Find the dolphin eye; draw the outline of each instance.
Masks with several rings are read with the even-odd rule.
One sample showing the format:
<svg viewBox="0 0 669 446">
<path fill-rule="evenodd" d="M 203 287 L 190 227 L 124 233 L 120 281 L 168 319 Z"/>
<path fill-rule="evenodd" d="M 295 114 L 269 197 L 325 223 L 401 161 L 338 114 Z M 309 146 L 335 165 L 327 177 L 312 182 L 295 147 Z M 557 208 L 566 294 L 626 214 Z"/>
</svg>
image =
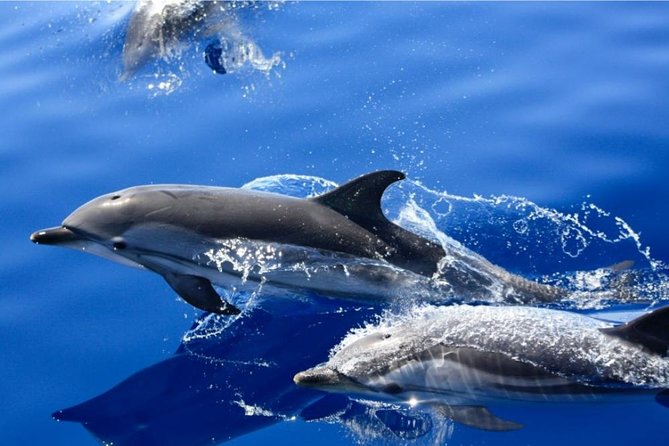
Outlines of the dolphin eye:
<svg viewBox="0 0 669 446">
<path fill-rule="evenodd" d="M 126 248 L 127 244 L 123 238 L 117 237 L 112 240 L 112 245 L 114 250 L 122 250 Z"/>
<path fill-rule="evenodd" d="M 389 333 L 383 335 L 383 339 L 389 339 L 392 335 Z"/>
<path fill-rule="evenodd" d="M 120 198 L 122 196 L 120 195 L 115 195 L 110 198 L 112 200 L 116 200 Z"/>
</svg>

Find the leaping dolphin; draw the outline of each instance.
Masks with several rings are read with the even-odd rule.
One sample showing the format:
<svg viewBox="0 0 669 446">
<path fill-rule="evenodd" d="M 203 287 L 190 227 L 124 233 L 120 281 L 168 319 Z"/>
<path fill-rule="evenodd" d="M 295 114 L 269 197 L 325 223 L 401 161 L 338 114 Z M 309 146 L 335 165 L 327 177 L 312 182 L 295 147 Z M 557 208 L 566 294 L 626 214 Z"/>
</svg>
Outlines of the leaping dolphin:
<svg viewBox="0 0 669 446">
<path fill-rule="evenodd" d="M 328 362 L 297 374 L 293 379 L 299 385 L 328 391 L 362 395 L 382 400 L 391 399 L 434 406 L 444 415 L 466 425 L 487 430 L 511 430 L 521 428 L 521 424 L 497 418 L 485 406 L 503 401 L 560 402 L 594 401 L 624 395 L 653 393 L 662 405 L 669 406 L 669 379 L 669 307 L 660 308 L 618 327 L 591 317 L 563 311 L 528 307 L 460 306 L 446 307 L 425 306 L 409 314 L 350 334 L 335 349 Z"/>
<path fill-rule="evenodd" d="M 302 288 L 354 297 L 372 297 L 386 299 L 399 284 L 426 279 L 436 275 L 445 280 L 456 295 L 483 294 L 492 287 L 503 296 L 523 301 L 547 301 L 560 297 L 559 290 L 523 279 L 491 264 L 473 252 L 445 247 L 417 235 L 389 221 L 383 214 L 380 201 L 385 189 L 391 184 L 406 177 L 399 171 L 379 171 L 365 175 L 322 195 L 307 199 L 241 189 L 185 185 L 154 185 L 133 187 L 101 196 L 83 205 L 64 220 L 61 226 L 34 232 L 31 237 L 32 242 L 78 249 L 131 266 L 146 268 L 161 275 L 182 298 L 197 308 L 223 314 L 237 314 L 240 310 L 220 297 L 211 285 L 234 286 L 246 281 L 267 283 L 290 288 Z M 316 258 L 320 267 L 308 268 Z"/>
</svg>

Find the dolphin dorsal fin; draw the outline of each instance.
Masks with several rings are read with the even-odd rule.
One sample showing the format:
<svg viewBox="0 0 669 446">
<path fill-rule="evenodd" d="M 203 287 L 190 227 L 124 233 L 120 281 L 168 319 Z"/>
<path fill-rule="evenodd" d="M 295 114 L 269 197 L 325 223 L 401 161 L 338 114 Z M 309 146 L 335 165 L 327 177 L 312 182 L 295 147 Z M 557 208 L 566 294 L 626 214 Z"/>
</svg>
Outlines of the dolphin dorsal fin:
<svg viewBox="0 0 669 446">
<path fill-rule="evenodd" d="M 654 353 L 661 355 L 666 355 L 669 348 L 669 306 L 667 306 L 643 315 L 625 324 L 613 327 L 600 329 L 603 333 L 623 339 L 633 344 L 637 344 Z"/>
<path fill-rule="evenodd" d="M 392 170 L 385 170 L 366 174 L 343 185 L 329 192 L 311 199 L 315 202 L 328 207 L 343 215 L 375 235 L 390 247 L 389 252 L 383 253 L 384 257 L 396 265 L 422 275 L 432 276 L 437 270 L 437 263 L 445 254 L 443 248 L 439 245 L 415 234 L 393 223 L 386 218 L 381 208 L 381 199 L 388 186 L 397 181 L 404 179 L 405 175 L 401 172 Z"/>
<path fill-rule="evenodd" d="M 370 173 L 354 179 L 335 189 L 322 195 L 312 198 L 312 200 L 330 208 L 342 214 L 359 223 L 360 220 L 367 221 L 378 220 L 387 221 L 381 209 L 381 199 L 388 186 L 397 181 L 402 180 L 406 177 L 401 171 L 385 170 Z"/>
</svg>

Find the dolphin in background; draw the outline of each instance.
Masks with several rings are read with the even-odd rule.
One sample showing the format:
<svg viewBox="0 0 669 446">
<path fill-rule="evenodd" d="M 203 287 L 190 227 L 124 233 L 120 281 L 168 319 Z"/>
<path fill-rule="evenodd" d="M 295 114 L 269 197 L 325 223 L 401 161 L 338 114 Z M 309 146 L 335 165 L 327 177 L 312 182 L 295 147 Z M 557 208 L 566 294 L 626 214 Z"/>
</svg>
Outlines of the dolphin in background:
<svg viewBox="0 0 669 446">
<path fill-rule="evenodd" d="M 169 56 L 177 44 L 190 34 L 198 33 L 209 10 L 216 6 L 218 2 L 210 2 L 198 0 L 139 0 L 130 19 L 123 48 L 123 57 L 124 71 L 121 77 L 122 81 L 127 79 L 150 60 Z"/>
<path fill-rule="evenodd" d="M 121 81 L 128 79 L 150 61 L 178 56 L 181 50 L 191 39 L 213 38 L 203 53 L 206 64 L 216 73 L 223 74 L 234 71 L 247 64 L 256 69 L 266 73 L 282 61 L 278 53 L 266 58 L 260 48 L 249 38 L 244 35 L 238 23 L 236 11 L 241 8 L 258 8 L 257 2 L 245 1 L 165 0 L 139 0 L 132 13 L 127 27 L 123 51 L 123 70 Z"/>
<path fill-rule="evenodd" d="M 661 405 L 669 407 L 669 379 L 669 307 L 664 307 L 617 326 L 586 316 L 563 311 L 528 307 L 502 307 L 457 305 L 449 307 L 424 306 L 406 315 L 390 316 L 378 324 L 352 332 L 336 347 L 327 362 L 294 375 L 297 385 L 339 393 L 356 394 L 379 400 L 404 401 L 413 406 L 418 404 L 432 406 L 441 414 L 463 424 L 484 430 L 501 431 L 520 429 L 523 425 L 494 416 L 486 406 L 511 401 L 536 402 L 562 402 L 597 401 L 606 398 L 623 398 L 653 394 Z"/>
<path fill-rule="evenodd" d="M 381 197 L 388 186 L 406 177 L 402 172 L 387 170 L 364 175 L 320 196 L 304 199 L 270 193 L 230 188 L 183 185 L 157 185 L 133 187 L 101 196 L 83 205 L 64 220 L 61 226 L 34 232 L 31 237 L 32 242 L 83 250 L 129 266 L 145 268 L 161 275 L 184 300 L 202 310 L 224 314 L 237 314 L 240 310 L 219 296 L 211 284 L 233 289 L 246 284 L 268 284 L 290 289 L 306 289 L 331 295 L 385 301 L 399 290 L 408 292 L 435 277 L 448 283 L 449 290 L 458 297 L 491 298 L 527 302 L 545 302 L 557 299 L 562 295 L 560 290 L 515 276 L 465 248 L 454 249 L 419 236 L 389 221 L 381 210 Z"/>
</svg>

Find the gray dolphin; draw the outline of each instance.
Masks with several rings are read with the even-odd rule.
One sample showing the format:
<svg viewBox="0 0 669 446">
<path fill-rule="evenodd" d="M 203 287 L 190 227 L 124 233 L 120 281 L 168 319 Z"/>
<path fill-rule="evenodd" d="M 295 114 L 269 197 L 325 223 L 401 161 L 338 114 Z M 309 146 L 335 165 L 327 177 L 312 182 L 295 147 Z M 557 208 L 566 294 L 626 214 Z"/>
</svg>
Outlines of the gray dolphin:
<svg viewBox="0 0 669 446">
<path fill-rule="evenodd" d="M 387 299 L 400 284 L 410 286 L 438 275 L 457 296 L 476 295 L 481 298 L 487 291 L 524 301 L 546 301 L 559 297 L 559 290 L 514 276 L 464 248 L 456 250 L 423 238 L 389 221 L 383 214 L 380 201 L 386 187 L 406 177 L 398 171 L 381 171 L 365 175 L 321 196 L 307 199 L 240 189 L 184 185 L 157 185 L 133 187 L 99 197 L 82 206 L 65 219 L 60 227 L 37 231 L 30 236 L 34 243 L 80 249 L 130 266 L 143 267 L 160 274 L 183 299 L 202 310 L 232 315 L 240 310 L 219 298 L 211 283 L 229 288 L 248 283 L 268 283 L 291 288 L 308 289 L 354 297 Z"/>
<path fill-rule="evenodd" d="M 165 58 L 171 55 L 183 40 L 191 35 L 198 34 L 207 28 L 207 18 L 214 13 L 223 11 L 225 7 L 224 2 L 195 0 L 141 0 L 137 4 L 132 14 L 127 28 L 123 51 L 123 57 L 124 71 L 120 79 L 125 80 L 150 60 Z"/>
<path fill-rule="evenodd" d="M 334 353 L 326 363 L 299 373 L 293 379 L 297 384 L 334 392 L 342 392 L 435 406 L 446 416 L 467 425 L 488 430 L 509 430 L 521 428 L 520 424 L 498 418 L 488 411 L 485 405 L 505 401 L 558 402 L 593 401 L 629 394 L 657 394 L 657 401 L 667 406 L 669 381 L 669 307 L 661 308 L 625 324 L 616 326 L 587 316 L 561 311 L 528 307 L 500 307 L 459 305 L 448 307 L 425 306 L 403 316 L 352 333 L 333 349 Z"/>
</svg>

